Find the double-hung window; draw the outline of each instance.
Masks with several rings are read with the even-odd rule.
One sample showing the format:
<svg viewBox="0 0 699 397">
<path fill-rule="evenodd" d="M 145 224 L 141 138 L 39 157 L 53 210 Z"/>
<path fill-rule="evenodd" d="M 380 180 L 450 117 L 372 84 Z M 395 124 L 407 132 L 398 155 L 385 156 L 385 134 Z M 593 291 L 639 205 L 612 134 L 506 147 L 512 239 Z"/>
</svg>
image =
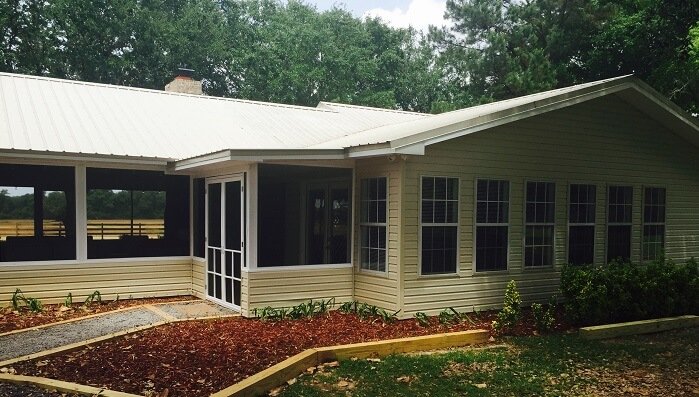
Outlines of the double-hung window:
<svg viewBox="0 0 699 397">
<path fill-rule="evenodd" d="M 526 187 L 525 224 L 524 267 L 539 267 L 552 266 L 554 259 L 554 230 L 555 208 L 555 184 L 550 182 L 527 182 Z"/>
<path fill-rule="evenodd" d="M 568 232 L 568 263 L 573 265 L 594 264 L 594 257 L 595 222 L 596 204 L 596 186 L 587 184 L 571 184 L 569 189 Z"/>
<path fill-rule="evenodd" d="M 607 263 L 614 260 L 629 261 L 631 252 L 632 213 L 633 189 L 631 186 L 609 186 L 608 193 L 608 211 L 607 240 Z"/>
<path fill-rule="evenodd" d="M 487 180 L 481 179 L 476 182 L 476 256 L 476 271 L 494 271 L 507 270 L 509 223 L 509 181 L 503 180 Z"/>
<path fill-rule="evenodd" d="M 665 246 L 665 230 L 666 208 L 666 192 L 665 188 L 647 187 L 644 190 L 643 236 L 642 239 L 642 256 L 643 260 L 654 260 L 662 258 Z"/>
<path fill-rule="evenodd" d="M 457 268 L 458 218 L 459 178 L 435 177 L 426 176 L 421 179 L 421 274 L 425 275 L 436 274 L 455 273 Z"/>
<path fill-rule="evenodd" d="M 361 269 L 383 272 L 386 272 L 387 243 L 386 239 L 387 233 L 387 178 L 383 177 L 373 178 L 362 179 L 360 185 L 360 205 L 360 224 L 361 258 L 360 265 Z"/>
</svg>

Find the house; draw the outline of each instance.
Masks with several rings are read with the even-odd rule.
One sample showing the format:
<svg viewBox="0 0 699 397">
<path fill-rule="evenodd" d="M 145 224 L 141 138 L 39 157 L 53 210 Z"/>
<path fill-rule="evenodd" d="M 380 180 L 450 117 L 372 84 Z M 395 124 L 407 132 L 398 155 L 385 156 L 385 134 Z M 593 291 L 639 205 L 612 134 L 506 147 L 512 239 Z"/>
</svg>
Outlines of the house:
<svg viewBox="0 0 699 397">
<path fill-rule="evenodd" d="M 0 73 L 0 237 L 0 302 L 5 306 L 16 288 L 45 302 L 61 302 L 69 292 L 78 297 L 99 290 L 106 299 L 194 294 L 251 315 L 254 308 L 288 306 L 312 299 L 358 300 L 410 316 L 419 311 L 434 313 L 448 306 L 465 311 L 501 305 L 506 282 L 516 279 L 525 302 L 544 300 L 556 293 L 563 263 L 605 263 L 618 257 L 641 263 L 664 255 L 677 261 L 699 256 L 699 124 L 690 116 L 632 75 L 604 80 L 436 115 L 428 115 L 331 103 L 312 108 L 202 96 L 200 83 L 182 75 L 167 87 L 190 94 L 150 90 Z"/>
</svg>

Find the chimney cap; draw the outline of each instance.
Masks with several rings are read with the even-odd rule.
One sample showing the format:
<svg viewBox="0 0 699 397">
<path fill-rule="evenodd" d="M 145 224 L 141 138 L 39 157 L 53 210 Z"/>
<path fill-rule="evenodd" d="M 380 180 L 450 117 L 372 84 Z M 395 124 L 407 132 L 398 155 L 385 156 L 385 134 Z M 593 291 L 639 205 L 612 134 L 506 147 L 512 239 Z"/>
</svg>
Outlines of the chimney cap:
<svg viewBox="0 0 699 397">
<path fill-rule="evenodd" d="M 176 69 L 175 75 L 178 77 L 192 78 L 194 73 L 194 70 L 188 68 L 180 67 Z"/>
</svg>

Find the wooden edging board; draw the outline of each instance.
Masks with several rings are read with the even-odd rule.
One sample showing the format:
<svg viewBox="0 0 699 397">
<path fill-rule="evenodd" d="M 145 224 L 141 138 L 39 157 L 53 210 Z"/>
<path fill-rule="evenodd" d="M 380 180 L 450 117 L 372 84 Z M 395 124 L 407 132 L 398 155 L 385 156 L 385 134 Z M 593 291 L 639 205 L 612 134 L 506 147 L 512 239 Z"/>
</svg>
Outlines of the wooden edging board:
<svg viewBox="0 0 699 397">
<path fill-rule="evenodd" d="M 580 328 L 579 333 L 584 339 L 602 339 L 633 335 L 659 332 L 683 328 L 699 326 L 699 316 L 689 315 L 684 316 L 655 319 L 603 325 L 586 327 Z"/>
<path fill-rule="evenodd" d="M 487 330 L 474 330 L 458 332 L 388 340 L 310 349 L 306 350 L 227 388 L 215 393 L 210 397 L 223 397 L 256 396 L 261 395 L 304 372 L 307 368 L 319 365 L 325 362 L 354 357 L 360 358 L 381 357 L 393 354 L 427 350 L 442 349 L 484 343 L 488 342 L 489 334 Z"/>
<path fill-rule="evenodd" d="M 149 308 L 146 306 L 154 306 L 170 304 L 177 304 L 198 302 L 202 302 L 204 300 L 180 300 L 182 301 L 161 302 L 146 304 L 142 304 L 106 311 L 68 319 L 44 324 L 31 327 L 18 329 L 1 333 L 0 332 L 0 337 L 18 333 L 26 332 L 58 325 L 80 321 L 82 320 L 89 319 L 105 315 L 143 308 Z"/>
<path fill-rule="evenodd" d="M 41 388 L 51 390 L 56 390 L 62 393 L 77 393 L 83 395 L 109 397 L 140 397 L 140 396 L 96 387 L 83 385 L 57 380 L 45 378 L 18 375 L 4 374 L 0 374 L 0 382 L 5 382 L 26 385 L 32 385 Z"/>
</svg>

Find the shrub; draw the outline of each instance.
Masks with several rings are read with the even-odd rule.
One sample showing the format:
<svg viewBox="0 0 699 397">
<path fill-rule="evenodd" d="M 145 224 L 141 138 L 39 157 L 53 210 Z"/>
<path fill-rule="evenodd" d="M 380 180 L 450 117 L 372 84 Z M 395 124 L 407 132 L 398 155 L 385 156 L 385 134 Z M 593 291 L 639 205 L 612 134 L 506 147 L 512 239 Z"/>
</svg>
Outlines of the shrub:
<svg viewBox="0 0 699 397">
<path fill-rule="evenodd" d="M 424 312 L 418 312 L 413 315 L 418 323 L 419 324 L 424 327 L 428 327 L 430 325 L 429 318 Z"/>
<path fill-rule="evenodd" d="M 498 313 L 497 318 L 493 323 L 493 328 L 497 331 L 502 331 L 513 328 L 517 325 L 521 315 L 521 298 L 514 280 L 511 280 L 507 285 L 505 293 L 505 296 L 502 310 Z"/>
<path fill-rule="evenodd" d="M 696 261 L 691 260 L 679 266 L 671 261 L 661 260 L 641 266 L 630 263 L 613 262 L 605 266 L 564 266 L 561 275 L 561 289 L 565 302 L 565 311 L 569 321 L 579 325 L 601 324 L 699 313 L 699 267 Z"/>
<path fill-rule="evenodd" d="M 532 313 L 535 323 L 536 328 L 540 332 L 545 332 L 549 331 L 554 327 L 555 323 L 556 298 L 552 297 L 548 305 L 544 305 L 537 303 L 533 303 L 531 306 Z"/>
</svg>

